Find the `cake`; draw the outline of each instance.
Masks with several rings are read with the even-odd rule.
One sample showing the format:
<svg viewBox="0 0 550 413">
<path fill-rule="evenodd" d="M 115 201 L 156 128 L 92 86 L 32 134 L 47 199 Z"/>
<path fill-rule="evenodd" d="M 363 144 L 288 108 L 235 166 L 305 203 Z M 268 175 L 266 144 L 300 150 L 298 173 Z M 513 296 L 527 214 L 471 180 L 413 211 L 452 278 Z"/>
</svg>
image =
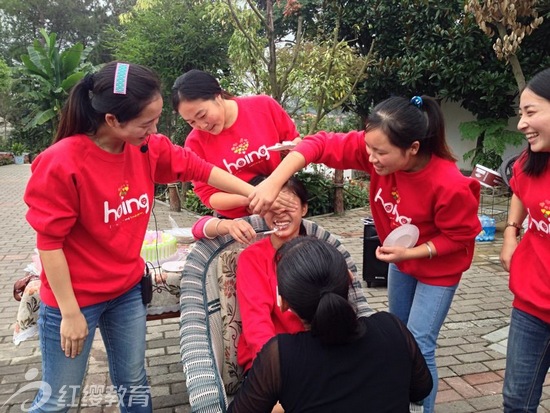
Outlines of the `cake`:
<svg viewBox="0 0 550 413">
<path fill-rule="evenodd" d="M 160 231 L 147 231 L 143 243 L 141 251 L 141 257 L 147 262 L 156 263 L 161 262 L 175 255 L 177 251 L 177 240 L 173 235 Z"/>
</svg>

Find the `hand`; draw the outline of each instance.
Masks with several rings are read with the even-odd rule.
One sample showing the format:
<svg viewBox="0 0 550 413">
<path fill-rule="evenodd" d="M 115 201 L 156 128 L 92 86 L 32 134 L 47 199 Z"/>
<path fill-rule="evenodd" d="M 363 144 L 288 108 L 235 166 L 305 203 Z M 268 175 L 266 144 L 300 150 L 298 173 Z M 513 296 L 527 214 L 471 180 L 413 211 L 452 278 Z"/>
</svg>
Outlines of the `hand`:
<svg viewBox="0 0 550 413">
<path fill-rule="evenodd" d="M 296 202 L 294 197 L 290 193 L 286 192 L 280 192 L 269 210 L 276 212 L 274 213 L 279 213 L 284 211 L 293 212 L 297 210 L 299 206 Z"/>
<path fill-rule="evenodd" d="M 73 316 L 62 316 L 62 319 L 60 327 L 60 341 L 61 347 L 67 357 L 74 358 L 82 352 L 83 346 L 89 332 L 87 322 L 84 316 L 81 312 L 79 312 Z"/>
<path fill-rule="evenodd" d="M 269 178 L 268 178 L 256 186 L 248 197 L 250 201 L 249 206 L 249 210 L 254 214 L 258 214 L 262 216 L 269 210 L 276 199 L 280 191 L 280 188 L 276 188 L 269 182 Z"/>
<path fill-rule="evenodd" d="M 249 244 L 254 241 L 256 237 L 256 233 L 251 225 L 247 222 L 241 219 L 229 220 L 229 234 L 238 242 L 245 244 Z"/>
<path fill-rule="evenodd" d="M 506 271 L 510 271 L 510 265 L 512 256 L 518 244 L 517 239 L 504 239 L 503 245 L 500 254 L 500 261 L 502 266 Z"/>
<path fill-rule="evenodd" d="M 376 249 L 375 254 L 377 259 L 384 262 L 391 263 L 395 263 L 403 261 L 408 259 L 408 253 L 409 249 L 404 247 L 397 246 L 391 247 L 380 246 Z"/>
</svg>

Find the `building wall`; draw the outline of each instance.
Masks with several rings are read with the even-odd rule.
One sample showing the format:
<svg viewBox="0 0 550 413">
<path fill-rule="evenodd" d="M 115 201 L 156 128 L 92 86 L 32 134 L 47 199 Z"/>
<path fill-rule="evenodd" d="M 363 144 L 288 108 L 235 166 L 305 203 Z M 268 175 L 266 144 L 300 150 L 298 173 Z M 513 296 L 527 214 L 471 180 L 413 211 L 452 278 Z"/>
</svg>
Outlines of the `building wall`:
<svg viewBox="0 0 550 413">
<path fill-rule="evenodd" d="M 471 141 L 463 140 L 460 134 L 459 127 L 460 123 L 475 120 L 475 116 L 462 107 L 456 102 L 442 102 L 442 108 L 445 118 L 447 138 L 449 145 L 457 157 L 459 158 L 457 164 L 460 169 L 465 170 L 471 170 L 470 160 L 465 162 L 463 159 L 464 154 L 475 147 L 475 142 Z M 522 147 L 508 147 L 503 155 L 503 159 L 521 152 L 525 146 L 524 144 Z M 508 129 L 515 130 L 519 119 L 517 116 L 509 120 Z"/>
</svg>

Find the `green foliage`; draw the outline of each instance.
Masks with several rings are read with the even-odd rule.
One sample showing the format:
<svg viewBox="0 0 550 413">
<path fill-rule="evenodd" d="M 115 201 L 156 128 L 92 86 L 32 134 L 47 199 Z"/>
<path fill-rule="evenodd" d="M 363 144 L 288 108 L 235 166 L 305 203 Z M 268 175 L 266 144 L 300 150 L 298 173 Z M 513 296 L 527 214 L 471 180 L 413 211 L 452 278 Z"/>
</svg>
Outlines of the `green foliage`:
<svg viewBox="0 0 550 413">
<path fill-rule="evenodd" d="M 6 158 L 0 158 L 0 166 L 9 165 L 14 163 L 14 162 L 13 158 L 9 157 L 4 157 Z"/>
<path fill-rule="evenodd" d="M 464 160 L 470 160 L 472 166 L 479 164 L 497 170 L 502 162 L 502 157 L 507 145 L 517 146 L 520 145 L 523 139 L 523 134 L 516 131 L 507 130 L 507 120 L 503 119 L 482 119 L 477 121 L 464 122 L 459 125 L 459 130 L 464 140 L 476 141 L 476 147 L 464 154 Z"/>
<path fill-rule="evenodd" d="M 144 65 L 152 69 L 159 75 L 163 88 L 163 96 L 170 97 L 171 88 L 176 78 L 188 70 L 195 68 L 216 74 L 227 71 L 229 66 L 227 51 L 230 34 L 217 21 L 211 21 L 207 13 L 208 0 L 184 0 L 175 2 L 171 0 L 159 0 L 154 2 L 141 1 L 128 13 L 121 18 L 122 23 L 118 27 L 112 26 L 106 31 L 106 43 L 117 59 Z M 166 99 L 162 117 L 158 125 L 159 131 L 173 138 L 174 142 L 183 142 L 188 131 L 179 116 L 173 112 L 169 99 Z"/>
<path fill-rule="evenodd" d="M 192 212 L 196 213 L 200 215 L 212 215 L 213 211 L 205 206 L 200 200 L 193 190 L 191 189 L 186 192 L 185 201 L 183 207 L 188 210 Z"/>
<path fill-rule="evenodd" d="M 211 22 L 206 13 L 205 9 L 210 2 L 205 0 L 186 0 L 175 2 L 171 0 L 159 0 L 150 5 L 139 3 L 125 16 L 120 27 L 108 29 L 108 43 L 117 59 L 130 61 L 134 63 L 146 65 L 158 73 L 168 94 L 176 78 L 188 70 L 195 68 L 213 72 L 228 70 L 227 50 L 230 33 L 221 28 L 218 22 Z"/>
<path fill-rule="evenodd" d="M 90 51 L 84 48 L 82 44 L 78 43 L 62 51 L 57 42 L 57 35 L 53 33 L 49 34 L 43 29 L 39 31 L 44 39 L 36 39 L 32 46 L 28 46 L 28 54 L 20 56 L 23 66 L 18 70 L 21 77 L 19 84 L 20 99 L 19 104 L 29 109 L 18 126 L 22 127 L 24 131 L 29 131 L 45 124 L 49 132 L 48 142 L 55 134 L 58 123 L 58 116 L 71 88 L 87 73 L 93 70 L 93 66 L 85 61 Z M 42 146 L 46 146 L 47 142 L 42 142 Z"/>
<path fill-rule="evenodd" d="M 300 171 L 295 176 L 303 183 L 307 190 L 309 196 L 308 207 L 308 216 L 321 215 L 334 212 L 333 206 L 334 202 L 334 184 L 331 178 L 320 172 L 314 172 Z M 346 180 L 344 183 L 344 209 L 351 209 L 365 206 L 369 204 L 368 197 L 368 183 L 356 180 Z"/>
<path fill-rule="evenodd" d="M 11 146 L 11 152 L 12 152 L 14 156 L 21 156 L 27 149 L 25 145 L 23 143 L 19 142 L 14 142 Z"/>
<path fill-rule="evenodd" d="M 111 60 L 101 47 L 102 39 L 102 32 L 107 25 L 116 24 L 119 14 L 126 11 L 136 0 L 58 0 L 54 1 L 48 0 L 0 0 L 1 19 L 0 28 L 0 54 L 10 65 L 16 62 L 19 58 L 40 34 L 40 29 L 56 33 L 61 47 L 65 48 L 80 42 L 86 47 L 93 47 L 95 57 L 91 59 L 98 63 Z"/>
<path fill-rule="evenodd" d="M 310 172 L 300 171 L 295 175 L 305 186 L 309 195 L 308 206 L 308 215 L 312 216 L 325 214 L 333 212 L 334 186 L 332 179 L 320 172 Z M 347 180 L 344 184 L 344 201 L 345 209 L 351 209 L 361 207 L 368 205 L 368 182 L 356 180 Z M 205 206 L 192 190 L 187 191 L 183 207 L 192 212 L 202 215 L 212 215 L 213 211 Z"/>
<path fill-rule="evenodd" d="M 6 121 L 11 109 L 11 89 L 12 83 L 11 74 L 11 70 L 6 63 L 1 57 L 0 60 L 0 116 L 4 124 L 4 129 L 1 134 L 7 139 L 7 123 Z"/>
</svg>

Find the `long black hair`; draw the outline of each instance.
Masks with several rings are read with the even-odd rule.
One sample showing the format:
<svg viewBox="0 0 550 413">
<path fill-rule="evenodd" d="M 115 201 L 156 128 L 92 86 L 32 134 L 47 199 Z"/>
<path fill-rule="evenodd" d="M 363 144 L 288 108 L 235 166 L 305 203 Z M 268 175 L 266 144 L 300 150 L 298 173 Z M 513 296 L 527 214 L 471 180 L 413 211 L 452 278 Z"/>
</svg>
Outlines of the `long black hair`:
<svg viewBox="0 0 550 413">
<path fill-rule="evenodd" d="M 350 287 L 351 280 L 345 258 L 335 247 L 323 240 L 313 237 L 298 237 L 282 245 L 276 254 L 278 292 L 288 303 L 291 309 L 303 320 L 311 325 L 311 333 L 320 339 L 322 343 L 332 345 L 347 343 L 357 338 L 361 331 L 355 310 L 348 300 L 348 291 Z"/>
<path fill-rule="evenodd" d="M 366 122 L 366 132 L 379 129 L 387 135 L 392 145 L 396 146 L 402 149 L 408 149 L 414 141 L 419 141 L 420 145 L 418 153 L 423 154 L 433 154 L 441 158 L 456 162 L 456 158 L 446 142 L 444 120 L 443 114 L 439 104 L 435 99 L 423 95 L 416 105 L 409 100 L 401 97 L 391 97 L 377 104 L 369 115 Z"/>
<path fill-rule="evenodd" d="M 63 108 L 58 129 L 53 142 L 54 143 L 66 137 L 78 134 L 94 134 L 105 121 L 105 114 L 113 114 L 121 124 L 137 117 L 148 104 L 161 94 L 160 80 L 153 71 L 143 66 L 135 64 L 129 64 L 125 86 L 125 93 L 114 93 L 115 74 L 119 63 L 125 63 L 113 61 L 105 65 L 96 74 L 88 74 L 73 87 Z"/>
<path fill-rule="evenodd" d="M 176 79 L 172 88 L 172 93 L 171 100 L 174 111 L 178 112 L 179 105 L 183 101 L 208 100 L 214 100 L 219 94 L 225 99 L 233 98 L 233 95 L 223 89 L 215 77 L 208 73 L 197 69 L 192 69 Z"/>
<path fill-rule="evenodd" d="M 524 173 L 529 176 L 539 176 L 550 166 L 550 152 L 533 152 L 529 145 L 523 155 L 526 159 L 523 168 Z M 535 75 L 527 84 L 524 90 L 529 90 L 538 96 L 550 102 L 550 68 L 548 68 Z"/>
</svg>

